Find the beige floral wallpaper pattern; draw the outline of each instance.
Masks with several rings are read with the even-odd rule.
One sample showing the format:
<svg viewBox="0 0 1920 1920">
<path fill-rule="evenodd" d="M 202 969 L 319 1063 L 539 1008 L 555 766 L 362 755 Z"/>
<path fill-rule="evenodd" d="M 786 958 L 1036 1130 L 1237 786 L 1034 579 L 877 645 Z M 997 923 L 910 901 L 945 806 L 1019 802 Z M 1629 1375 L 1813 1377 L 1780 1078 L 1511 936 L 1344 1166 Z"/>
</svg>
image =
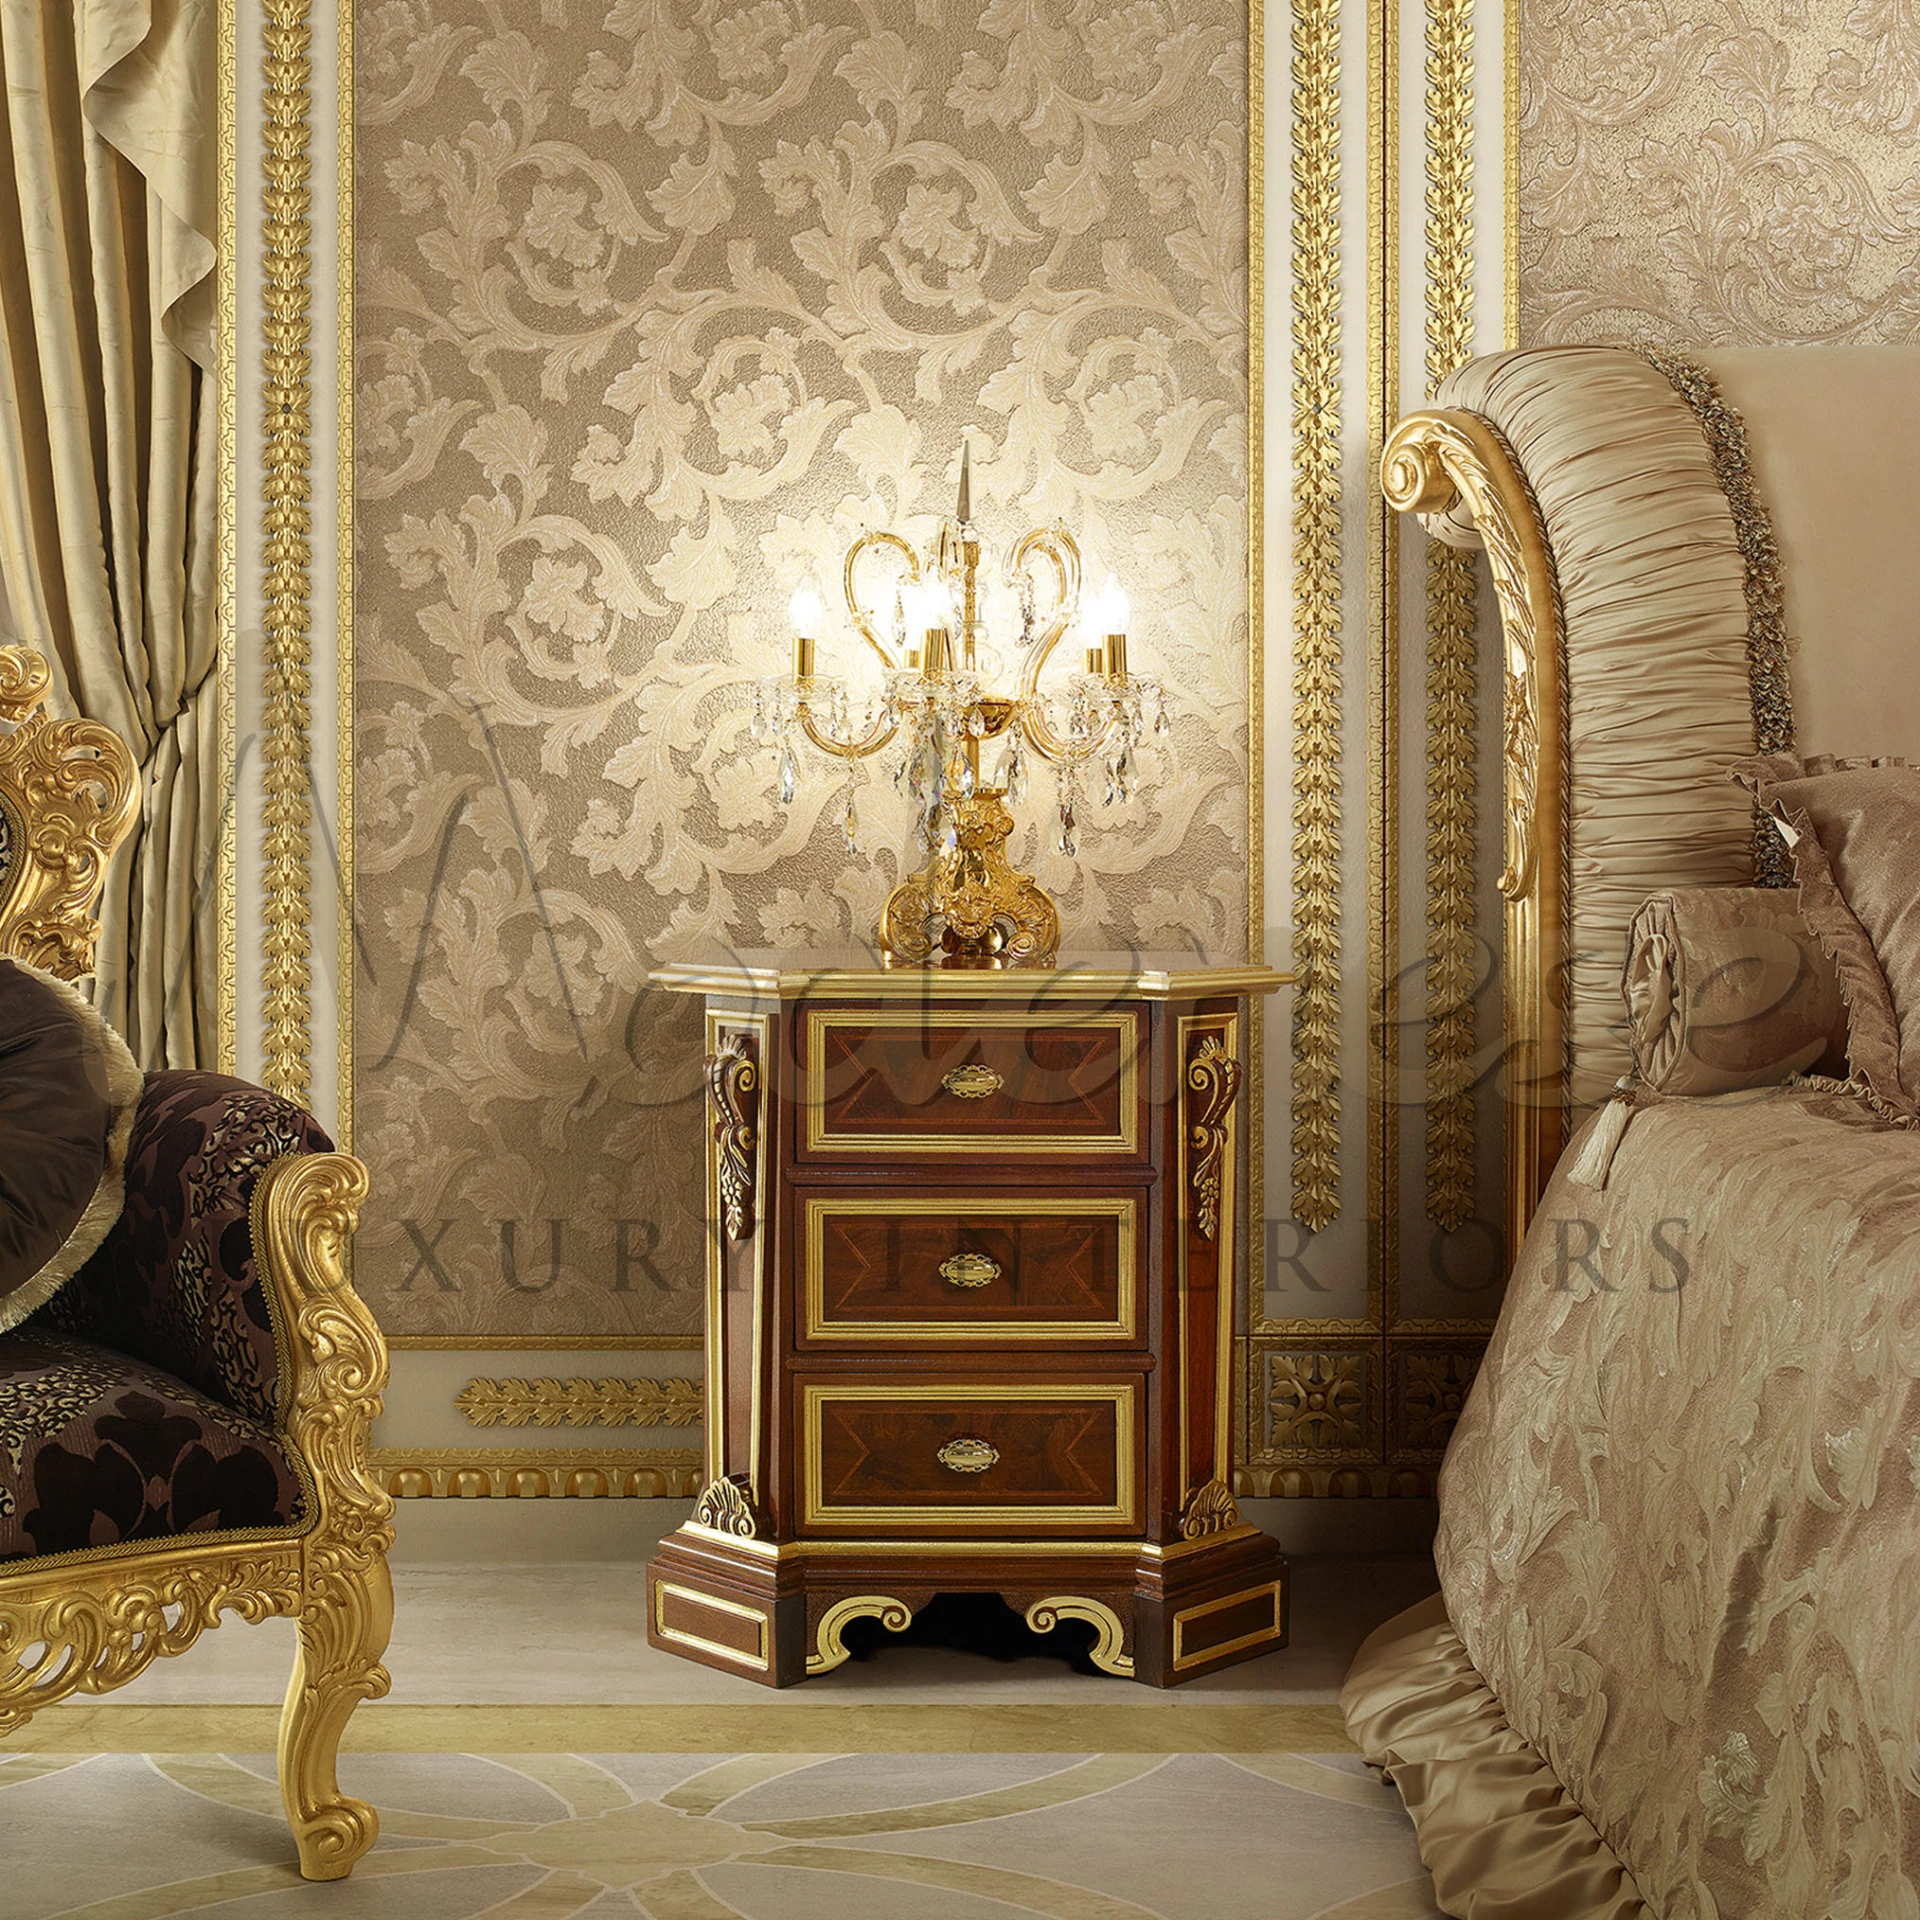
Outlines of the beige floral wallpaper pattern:
<svg viewBox="0 0 1920 1920">
<path fill-rule="evenodd" d="M 1906 0 L 1522 0 L 1519 289 L 1521 339 L 1526 344 L 1611 339 L 1740 345 L 1809 341 L 1893 341 L 1920 338 L 1920 10 Z"/>
<path fill-rule="evenodd" d="M 1168 681 L 1177 717 L 1133 811 L 1108 817 L 1069 864 L 1028 827 L 1026 847 L 1081 943 L 1244 951 L 1246 916 L 1246 10 L 1225 0 L 372 0 L 357 12 L 356 172 L 358 565 L 356 1135 L 380 1196 L 359 1239 L 357 1280 L 395 1335 L 697 1336 L 702 1259 L 696 1014 L 643 986 L 648 963 L 708 949 L 863 940 L 898 872 L 907 816 L 881 774 L 862 776 L 860 853 L 842 851 L 843 784 L 816 765 L 787 811 L 748 732 L 751 680 L 783 665 L 785 599 L 803 572 L 830 583 L 852 535 L 876 523 L 927 529 L 952 498 L 962 429 L 973 430 L 975 518 L 1003 536 L 1058 515 L 1134 593 L 1136 660 Z"/>
</svg>

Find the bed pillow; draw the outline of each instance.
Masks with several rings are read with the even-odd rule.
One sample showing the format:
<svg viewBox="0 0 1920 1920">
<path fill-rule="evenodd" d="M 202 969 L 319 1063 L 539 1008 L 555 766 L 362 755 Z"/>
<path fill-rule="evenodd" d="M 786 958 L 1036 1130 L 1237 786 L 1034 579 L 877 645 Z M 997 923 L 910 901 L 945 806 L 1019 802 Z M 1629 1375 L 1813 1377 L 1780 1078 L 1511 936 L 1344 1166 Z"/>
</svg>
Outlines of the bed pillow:
<svg viewBox="0 0 1920 1920">
<path fill-rule="evenodd" d="M 1623 986 L 1628 1008 L 1628 1036 L 1639 1078 L 1655 1091 L 1675 1095 L 1710 1095 L 1779 1084 L 1798 1072 L 1845 1073 L 1848 1021 L 1837 971 L 1802 916 L 1793 893 L 1780 889 L 1705 887 L 1658 893 L 1642 906 L 1631 927 Z"/>
<path fill-rule="evenodd" d="M 47 1301 L 96 1249 L 121 1212 L 125 1159 L 144 1077 L 123 1042 L 80 994 L 60 980 L 15 960 L 0 957 L 0 1333 L 12 1328 Z"/>
<path fill-rule="evenodd" d="M 1802 913 L 1836 964 L 1849 1014 L 1849 1054 L 1855 1076 L 1880 1108 L 1898 1116 L 1920 1116 L 1920 770 L 1901 760 L 1859 760 L 1774 754 L 1739 762 L 1732 771 L 1777 821 L 1792 851 Z"/>
</svg>

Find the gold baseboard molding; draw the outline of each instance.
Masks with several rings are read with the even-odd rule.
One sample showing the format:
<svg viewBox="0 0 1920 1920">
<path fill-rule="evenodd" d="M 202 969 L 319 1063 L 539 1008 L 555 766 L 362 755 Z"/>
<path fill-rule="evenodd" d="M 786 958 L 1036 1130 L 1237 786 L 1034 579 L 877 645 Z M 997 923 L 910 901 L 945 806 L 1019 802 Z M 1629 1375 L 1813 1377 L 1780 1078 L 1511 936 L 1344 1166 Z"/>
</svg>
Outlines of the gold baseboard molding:
<svg viewBox="0 0 1920 1920">
<path fill-rule="evenodd" d="M 704 1457 L 696 1449 L 398 1449 L 374 1449 L 369 1462 L 374 1479 L 395 1498 L 693 1498 L 704 1482 Z"/>
<path fill-rule="evenodd" d="M 769 1702 L 740 1705 L 366 1705 L 356 1713 L 342 1742 L 343 1751 L 366 1753 L 962 1753 L 966 1752 L 1235 1753 L 1347 1753 L 1355 1751 L 1334 1703 L 1205 1706 L 1175 1696 L 1083 1706 L 1008 1704 L 859 1706 L 811 1703 L 787 1694 Z M 0 1747 L 7 1753 L 271 1753 L 280 1709 L 264 1705 L 192 1706 L 72 1704 L 45 1711 Z"/>
</svg>

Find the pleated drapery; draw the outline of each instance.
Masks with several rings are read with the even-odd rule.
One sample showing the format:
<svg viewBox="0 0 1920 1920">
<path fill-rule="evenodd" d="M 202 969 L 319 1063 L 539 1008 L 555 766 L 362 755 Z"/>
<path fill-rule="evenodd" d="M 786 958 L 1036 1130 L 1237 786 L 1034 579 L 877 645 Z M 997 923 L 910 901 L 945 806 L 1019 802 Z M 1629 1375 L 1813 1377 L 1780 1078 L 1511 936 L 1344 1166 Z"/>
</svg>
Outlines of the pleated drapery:
<svg viewBox="0 0 1920 1920">
<path fill-rule="evenodd" d="M 0 8 L 0 76 L 5 86 L 5 127 L 0 132 L 0 627 L 52 663 L 55 710 L 103 720 L 131 744 L 142 766 L 142 820 L 108 873 L 94 999 L 146 1067 L 212 1065 L 217 1058 L 217 860 L 225 792 L 220 762 L 217 606 L 217 0 L 7 0 Z"/>
</svg>

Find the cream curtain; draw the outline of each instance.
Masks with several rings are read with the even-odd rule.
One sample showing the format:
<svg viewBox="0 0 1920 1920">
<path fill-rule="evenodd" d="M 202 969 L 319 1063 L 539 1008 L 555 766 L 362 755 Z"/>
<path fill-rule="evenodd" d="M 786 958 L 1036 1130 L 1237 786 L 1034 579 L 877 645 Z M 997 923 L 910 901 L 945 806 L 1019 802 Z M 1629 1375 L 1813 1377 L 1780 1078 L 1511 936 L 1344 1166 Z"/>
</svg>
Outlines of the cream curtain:
<svg viewBox="0 0 1920 1920">
<path fill-rule="evenodd" d="M 143 819 L 109 874 L 94 998 L 146 1066 L 212 1064 L 217 1056 L 217 848 L 225 792 L 218 752 L 216 446 L 217 0 L 0 0 L 0 73 L 5 85 L 5 129 L 0 135 L 0 621 L 53 662 L 56 706 L 109 723 L 133 746 L 142 763 Z"/>
</svg>

